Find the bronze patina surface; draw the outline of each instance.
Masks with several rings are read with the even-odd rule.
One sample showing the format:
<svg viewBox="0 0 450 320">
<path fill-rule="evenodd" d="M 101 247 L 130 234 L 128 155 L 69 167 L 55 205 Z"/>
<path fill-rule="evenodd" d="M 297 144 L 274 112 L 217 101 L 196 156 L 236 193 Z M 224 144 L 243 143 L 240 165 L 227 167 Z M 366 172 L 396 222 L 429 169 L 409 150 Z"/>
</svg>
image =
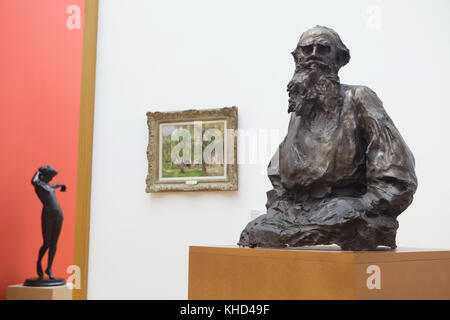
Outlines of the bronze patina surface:
<svg viewBox="0 0 450 320">
<path fill-rule="evenodd" d="M 345 250 L 374 250 L 378 245 L 396 248 L 397 216 L 410 205 L 417 187 L 414 157 L 375 93 L 367 87 L 341 84 L 338 75 L 339 69 L 350 61 L 349 51 L 335 31 L 327 27 L 317 26 L 303 33 L 293 54 L 296 67 L 293 77 L 288 85 L 290 121 L 287 134 L 268 166 L 268 175 L 274 188 L 267 193 L 267 213 L 250 222 L 242 232 L 238 245 L 253 247 L 277 247 L 325 244 L 336 244 Z"/>
</svg>

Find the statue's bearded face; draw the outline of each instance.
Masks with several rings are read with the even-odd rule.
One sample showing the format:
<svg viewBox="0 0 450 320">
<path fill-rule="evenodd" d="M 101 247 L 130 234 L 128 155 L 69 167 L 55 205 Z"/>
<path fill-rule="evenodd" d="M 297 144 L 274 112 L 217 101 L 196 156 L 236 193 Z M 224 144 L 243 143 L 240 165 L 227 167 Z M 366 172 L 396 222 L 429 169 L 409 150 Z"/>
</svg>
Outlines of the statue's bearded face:
<svg viewBox="0 0 450 320">
<path fill-rule="evenodd" d="M 306 116 L 321 110 L 332 110 L 342 104 L 342 98 L 340 92 L 340 83 L 337 74 L 339 69 L 342 65 L 342 54 L 336 43 L 338 39 L 333 39 L 334 35 L 326 30 L 316 27 L 304 33 L 301 38 L 293 54 L 296 64 L 296 68 L 294 76 L 288 85 L 289 99 L 289 108 L 288 112 L 294 112 L 298 115 Z M 348 62 L 349 57 L 348 50 L 344 53 L 347 54 L 344 64 Z"/>
<path fill-rule="evenodd" d="M 296 50 L 297 60 L 300 65 L 306 68 L 310 67 L 314 67 L 314 65 L 323 69 L 329 69 L 326 71 L 337 73 L 335 69 L 336 61 L 336 46 L 328 39 L 322 35 L 318 35 L 312 34 L 313 35 L 308 35 L 304 38 L 302 38 L 298 45 L 298 50 Z"/>
</svg>

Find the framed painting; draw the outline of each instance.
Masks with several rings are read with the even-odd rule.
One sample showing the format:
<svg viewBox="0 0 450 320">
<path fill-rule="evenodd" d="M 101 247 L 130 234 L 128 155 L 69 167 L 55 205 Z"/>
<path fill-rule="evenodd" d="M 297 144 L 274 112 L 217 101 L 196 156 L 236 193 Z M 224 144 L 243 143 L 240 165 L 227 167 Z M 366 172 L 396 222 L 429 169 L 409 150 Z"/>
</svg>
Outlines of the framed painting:
<svg viewBox="0 0 450 320">
<path fill-rule="evenodd" d="M 183 191 L 215 190 L 230 191 L 238 191 L 237 152 L 237 139 L 236 135 L 238 115 L 236 106 L 217 109 L 195 110 L 189 110 L 174 112 L 148 112 L 147 116 L 149 132 L 149 142 L 147 150 L 148 166 L 148 173 L 146 183 L 146 192 Z"/>
</svg>

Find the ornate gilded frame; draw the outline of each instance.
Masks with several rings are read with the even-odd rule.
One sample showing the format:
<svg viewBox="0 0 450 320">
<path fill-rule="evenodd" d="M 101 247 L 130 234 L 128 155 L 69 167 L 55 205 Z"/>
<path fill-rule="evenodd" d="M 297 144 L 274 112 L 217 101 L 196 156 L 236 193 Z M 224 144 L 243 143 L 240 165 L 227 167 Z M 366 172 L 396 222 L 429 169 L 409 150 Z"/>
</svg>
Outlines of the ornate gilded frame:
<svg viewBox="0 0 450 320">
<path fill-rule="evenodd" d="M 149 143 L 147 149 L 148 169 L 148 173 L 146 181 L 146 192 L 151 193 L 155 192 L 176 191 L 194 191 L 207 190 L 234 191 L 238 190 L 237 144 L 237 137 L 236 132 L 238 124 L 238 110 L 236 106 L 217 109 L 195 110 L 189 110 L 173 112 L 147 112 L 147 122 L 149 130 Z M 215 121 L 226 120 L 226 125 L 225 138 L 227 142 L 228 158 L 229 160 L 224 163 L 227 171 L 226 178 L 214 180 L 215 179 L 206 180 L 190 181 L 191 183 L 185 180 L 173 181 L 163 181 L 159 178 L 160 136 L 160 125 L 168 123 L 196 121 Z"/>
</svg>

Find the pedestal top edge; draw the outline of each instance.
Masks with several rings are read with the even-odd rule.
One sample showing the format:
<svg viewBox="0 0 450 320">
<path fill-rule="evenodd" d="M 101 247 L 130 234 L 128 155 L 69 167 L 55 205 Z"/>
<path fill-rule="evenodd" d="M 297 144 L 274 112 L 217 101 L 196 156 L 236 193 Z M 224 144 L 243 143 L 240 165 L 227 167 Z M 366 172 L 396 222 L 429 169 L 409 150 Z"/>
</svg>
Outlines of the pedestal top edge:
<svg viewBox="0 0 450 320">
<path fill-rule="evenodd" d="M 9 288 L 18 288 L 35 289 L 53 290 L 55 289 L 68 288 L 67 285 L 51 286 L 26 286 L 23 283 L 19 284 L 15 284 L 6 286 Z"/>
<path fill-rule="evenodd" d="M 422 248 L 413 248 L 403 247 L 392 250 L 392 249 L 380 247 L 375 251 L 343 251 L 337 246 L 320 246 L 292 248 L 241 248 L 232 245 L 228 246 L 225 245 L 221 246 L 189 246 L 190 253 L 194 253 L 256 257 L 283 259 L 292 259 L 313 260 L 348 263 L 394 262 L 399 261 L 426 260 L 450 260 L 450 249 Z"/>
<path fill-rule="evenodd" d="M 392 253 L 407 252 L 450 252 L 450 248 L 426 248 L 404 247 L 399 247 L 395 249 L 391 249 L 386 247 L 379 247 L 375 250 L 371 251 L 346 251 L 342 250 L 339 246 L 335 245 L 323 245 L 311 246 L 297 247 L 275 248 L 248 248 L 240 247 L 236 245 L 216 245 L 212 246 L 204 245 L 192 245 L 188 247 L 195 248 L 218 248 L 237 249 L 260 250 L 275 250 L 279 251 L 316 252 L 327 252 L 350 253 L 365 253 L 388 252 Z"/>
</svg>

